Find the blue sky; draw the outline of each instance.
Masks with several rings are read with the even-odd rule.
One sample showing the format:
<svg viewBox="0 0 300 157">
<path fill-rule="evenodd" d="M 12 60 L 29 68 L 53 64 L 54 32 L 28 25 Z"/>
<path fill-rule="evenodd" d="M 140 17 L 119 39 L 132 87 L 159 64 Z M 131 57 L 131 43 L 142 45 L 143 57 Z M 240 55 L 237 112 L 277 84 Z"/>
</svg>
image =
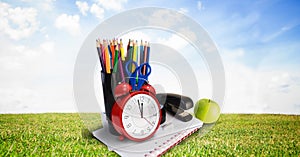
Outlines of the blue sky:
<svg viewBox="0 0 300 157">
<path fill-rule="evenodd" d="M 110 17 L 125 10 L 134 8 L 152 6 L 174 9 L 180 11 L 199 23 L 207 31 L 218 47 L 223 60 L 226 74 L 226 97 L 223 112 L 280 113 L 300 114 L 300 100 L 297 96 L 300 91 L 300 36 L 300 16 L 299 1 L 268 0 L 258 1 L 217 1 L 211 0 L 189 1 L 158 1 L 115 0 L 106 2 L 102 0 L 86 1 L 51 0 L 41 1 L 36 0 L 10 1 L 0 1 L 0 40 L 1 44 L 0 63 L 1 76 L 0 89 L 0 112 L 76 112 L 72 92 L 72 77 L 76 56 L 83 41 L 98 24 Z M 167 34 L 162 41 L 171 40 L 171 35 Z"/>
</svg>

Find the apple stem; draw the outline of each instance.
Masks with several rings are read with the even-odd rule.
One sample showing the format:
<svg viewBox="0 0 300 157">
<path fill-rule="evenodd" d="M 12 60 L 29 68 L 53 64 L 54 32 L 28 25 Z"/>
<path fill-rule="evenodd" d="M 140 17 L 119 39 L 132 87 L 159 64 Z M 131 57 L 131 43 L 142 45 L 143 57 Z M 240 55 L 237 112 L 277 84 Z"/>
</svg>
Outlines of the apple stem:
<svg viewBox="0 0 300 157">
<path fill-rule="evenodd" d="M 208 103 L 210 103 L 210 101 L 212 100 L 208 99 Z"/>
</svg>

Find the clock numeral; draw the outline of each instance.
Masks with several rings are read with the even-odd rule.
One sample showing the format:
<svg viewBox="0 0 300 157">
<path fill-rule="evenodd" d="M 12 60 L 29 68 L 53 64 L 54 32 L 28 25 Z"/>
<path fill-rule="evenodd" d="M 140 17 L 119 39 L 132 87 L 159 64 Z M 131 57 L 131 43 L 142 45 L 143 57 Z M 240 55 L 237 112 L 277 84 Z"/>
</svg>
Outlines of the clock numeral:
<svg viewBox="0 0 300 157">
<path fill-rule="evenodd" d="M 154 125 L 155 123 L 155 121 L 150 122 Z"/>
<path fill-rule="evenodd" d="M 127 124 L 126 128 L 127 127 L 128 128 L 132 126 L 132 124 L 131 123 Z"/>
<path fill-rule="evenodd" d="M 141 103 L 142 102 L 144 102 L 145 97 L 144 96 L 140 96 Z"/>
<path fill-rule="evenodd" d="M 131 105 L 127 105 L 126 110 L 131 110 L 132 108 L 132 106 Z"/>
<path fill-rule="evenodd" d="M 140 132 L 142 136 L 144 134 L 144 130 L 142 130 Z"/>
<path fill-rule="evenodd" d="M 135 98 L 133 101 L 134 104 L 137 104 L 137 100 Z"/>
<path fill-rule="evenodd" d="M 125 118 L 123 119 L 128 119 L 130 117 L 127 115 L 123 117 Z"/>
<path fill-rule="evenodd" d="M 147 129 L 150 133 L 151 128 L 149 127 L 147 127 Z"/>
</svg>

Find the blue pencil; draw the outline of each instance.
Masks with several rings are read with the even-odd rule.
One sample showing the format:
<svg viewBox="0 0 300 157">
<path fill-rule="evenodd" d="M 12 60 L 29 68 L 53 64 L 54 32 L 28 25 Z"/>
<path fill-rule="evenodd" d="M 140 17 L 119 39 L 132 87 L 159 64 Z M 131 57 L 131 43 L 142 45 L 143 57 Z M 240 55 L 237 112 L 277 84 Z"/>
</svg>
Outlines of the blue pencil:
<svg viewBox="0 0 300 157">
<path fill-rule="evenodd" d="M 141 39 L 140 48 L 140 64 L 139 65 L 143 64 L 144 60 L 144 49 L 143 42 Z"/>
<path fill-rule="evenodd" d="M 109 44 L 109 42 L 107 47 L 108 47 L 110 61 L 110 65 L 111 69 L 113 69 L 112 58 L 112 54 L 111 49 Z"/>
<path fill-rule="evenodd" d="M 100 40 L 96 40 L 96 45 L 99 58 L 101 66 L 103 72 L 105 72 L 105 69 L 102 56 L 101 49 L 101 45 Z"/>
<path fill-rule="evenodd" d="M 146 60 L 148 60 L 145 62 L 149 63 L 150 53 L 150 43 L 148 42 L 147 52 L 147 56 Z"/>
</svg>

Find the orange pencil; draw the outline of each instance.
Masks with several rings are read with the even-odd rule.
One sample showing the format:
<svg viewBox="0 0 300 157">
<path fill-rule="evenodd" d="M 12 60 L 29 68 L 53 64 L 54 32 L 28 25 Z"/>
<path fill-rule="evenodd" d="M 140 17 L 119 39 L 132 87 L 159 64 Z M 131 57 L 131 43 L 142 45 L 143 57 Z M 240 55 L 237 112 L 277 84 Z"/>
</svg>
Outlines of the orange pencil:
<svg viewBox="0 0 300 157">
<path fill-rule="evenodd" d="M 109 75 L 111 72 L 111 68 L 110 63 L 111 63 L 110 59 L 109 55 L 110 57 L 108 50 L 108 45 L 106 41 L 105 42 L 104 46 L 105 44 L 104 52 L 105 50 L 105 55 L 106 59 L 105 57 L 106 61 L 106 71 Z"/>
<path fill-rule="evenodd" d="M 111 61 L 112 65 L 111 69 L 112 67 L 113 69 L 114 63 L 115 52 L 114 41 L 110 41 L 110 46 L 112 57 Z"/>
</svg>

